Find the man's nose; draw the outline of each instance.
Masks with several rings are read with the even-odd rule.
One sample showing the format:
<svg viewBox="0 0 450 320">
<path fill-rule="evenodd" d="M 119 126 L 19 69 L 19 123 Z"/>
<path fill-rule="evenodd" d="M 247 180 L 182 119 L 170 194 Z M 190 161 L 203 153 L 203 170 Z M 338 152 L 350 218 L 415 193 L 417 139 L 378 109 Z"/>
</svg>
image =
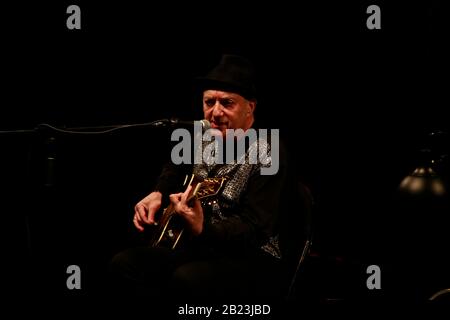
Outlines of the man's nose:
<svg viewBox="0 0 450 320">
<path fill-rule="evenodd" d="M 223 115 L 223 111 L 222 106 L 220 103 L 220 102 L 217 101 L 214 106 L 213 109 L 213 116 L 218 117 L 222 116 Z"/>
</svg>

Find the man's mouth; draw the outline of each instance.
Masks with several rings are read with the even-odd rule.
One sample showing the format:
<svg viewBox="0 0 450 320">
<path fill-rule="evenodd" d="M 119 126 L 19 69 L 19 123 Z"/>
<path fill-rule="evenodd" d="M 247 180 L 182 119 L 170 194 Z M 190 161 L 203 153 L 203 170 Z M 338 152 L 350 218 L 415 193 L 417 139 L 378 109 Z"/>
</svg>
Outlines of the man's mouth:
<svg viewBox="0 0 450 320">
<path fill-rule="evenodd" d="M 220 129 L 227 128 L 227 123 L 223 122 L 212 122 L 211 127 L 215 129 Z"/>
</svg>

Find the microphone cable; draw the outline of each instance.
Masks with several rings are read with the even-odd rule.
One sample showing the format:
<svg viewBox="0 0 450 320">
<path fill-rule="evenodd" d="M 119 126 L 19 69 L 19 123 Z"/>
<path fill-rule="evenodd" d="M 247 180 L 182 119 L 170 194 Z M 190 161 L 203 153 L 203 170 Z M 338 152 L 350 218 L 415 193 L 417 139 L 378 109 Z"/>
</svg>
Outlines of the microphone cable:
<svg viewBox="0 0 450 320">
<path fill-rule="evenodd" d="M 0 135 L 3 134 L 28 133 L 32 133 L 37 131 L 43 128 L 51 129 L 57 132 L 69 134 L 90 135 L 104 134 L 108 133 L 122 129 L 129 128 L 144 127 L 148 126 L 159 127 L 165 126 L 165 120 L 156 120 L 151 122 L 134 124 L 114 125 L 105 126 L 89 127 L 85 127 L 69 128 L 65 129 L 56 127 L 52 125 L 46 123 L 42 123 L 36 126 L 35 129 L 23 130 L 12 130 L 0 131 Z M 90 131 L 77 131 L 80 130 L 91 130 L 94 129 L 104 129 L 106 130 Z"/>
</svg>

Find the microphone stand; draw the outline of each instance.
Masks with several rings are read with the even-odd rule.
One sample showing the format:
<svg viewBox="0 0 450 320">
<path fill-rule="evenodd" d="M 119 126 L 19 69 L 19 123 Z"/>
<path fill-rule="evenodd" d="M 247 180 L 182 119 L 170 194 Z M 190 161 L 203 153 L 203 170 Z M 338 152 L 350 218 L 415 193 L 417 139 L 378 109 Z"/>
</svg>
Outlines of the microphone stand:
<svg viewBox="0 0 450 320">
<path fill-rule="evenodd" d="M 33 261 L 34 253 L 37 252 L 43 253 L 41 249 L 47 246 L 41 246 L 42 242 L 38 235 L 34 234 L 36 224 L 43 227 L 47 227 L 53 223 L 52 216 L 58 216 L 56 210 L 61 210 L 54 204 L 57 197 L 58 188 L 56 188 L 57 180 L 57 172 L 58 142 L 59 136 L 95 136 L 108 134 L 125 129 L 142 128 L 174 128 L 185 125 L 190 125 L 194 123 L 193 121 L 183 121 L 176 118 L 169 119 L 163 119 L 142 123 L 93 126 L 65 127 L 58 127 L 45 123 L 38 124 L 35 128 L 30 129 L 0 130 L 0 137 L 12 138 L 17 136 L 31 139 L 33 143 L 30 143 L 27 162 L 26 177 L 27 194 L 29 199 L 33 199 L 30 207 L 38 206 L 46 214 L 37 218 L 32 214 L 37 210 L 27 210 L 24 214 L 24 218 L 26 242 L 26 249 L 29 258 Z M 201 122 L 203 128 L 208 128 L 210 123 L 203 119 Z"/>
<path fill-rule="evenodd" d="M 43 129 L 49 129 L 59 133 L 87 135 L 104 134 L 127 128 L 148 127 L 156 128 L 167 127 L 176 127 L 181 125 L 191 123 L 188 121 L 183 121 L 177 118 L 171 118 L 169 119 L 161 119 L 150 122 L 143 123 L 129 124 L 113 125 L 97 126 L 75 127 L 63 128 L 59 128 L 46 123 L 42 123 L 38 125 L 33 129 L 28 129 L 6 130 L 0 131 L 0 135 L 33 134 L 38 132 Z M 204 129 L 209 128 L 210 124 L 206 119 L 199 121 Z"/>
<path fill-rule="evenodd" d="M 58 135 L 86 136 L 104 135 L 125 129 L 150 127 L 155 128 L 171 127 L 177 122 L 172 119 L 163 119 L 144 123 L 127 124 L 92 126 L 66 127 L 61 128 L 43 122 L 32 129 L 0 130 L 0 137 L 12 138 L 17 137 L 25 137 L 33 140 L 29 147 L 26 174 L 28 192 L 30 192 L 30 199 L 34 199 L 32 204 L 36 205 L 39 203 L 47 214 L 44 218 L 51 215 L 53 211 L 52 199 L 56 190 L 57 149 Z M 39 247 L 40 239 L 35 238 L 33 225 L 40 222 L 33 221 L 32 212 L 37 210 L 28 210 L 24 213 L 24 217 L 27 257 L 33 261 L 34 254 Z"/>
</svg>

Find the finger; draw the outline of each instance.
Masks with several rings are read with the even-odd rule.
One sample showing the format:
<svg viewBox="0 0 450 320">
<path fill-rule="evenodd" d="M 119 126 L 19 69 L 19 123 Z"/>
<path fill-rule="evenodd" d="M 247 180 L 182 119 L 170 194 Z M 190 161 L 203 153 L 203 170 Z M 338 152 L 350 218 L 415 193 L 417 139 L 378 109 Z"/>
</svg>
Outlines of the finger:
<svg viewBox="0 0 450 320">
<path fill-rule="evenodd" d="M 135 226 L 138 230 L 139 231 L 141 232 L 145 230 L 144 229 L 142 225 L 136 220 L 133 220 L 133 222 Z"/>
<path fill-rule="evenodd" d="M 147 208 L 142 204 L 138 205 L 137 205 L 136 209 L 139 221 L 146 221 L 146 219 L 148 214 L 147 212 Z"/>
<path fill-rule="evenodd" d="M 144 204 L 140 204 L 136 206 L 136 211 L 137 221 L 141 224 L 139 225 L 148 224 L 154 224 L 155 209 L 149 208 L 147 208 Z"/>
<path fill-rule="evenodd" d="M 135 213 L 133 219 L 133 220 L 137 220 L 139 222 L 143 221 L 142 220 L 139 213 L 137 208 L 135 209 Z"/>
<path fill-rule="evenodd" d="M 189 185 L 185 191 L 181 196 L 181 200 L 182 202 L 186 202 L 189 195 L 193 187 L 191 186 L 193 185 Z"/>
<path fill-rule="evenodd" d="M 177 193 L 175 194 L 171 194 L 169 197 L 170 201 L 174 204 L 178 204 L 176 203 L 180 202 L 182 193 Z"/>
<path fill-rule="evenodd" d="M 149 208 L 147 216 L 146 223 L 150 224 L 154 224 L 155 222 L 154 217 L 155 219 L 155 214 L 157 210 L 156 208 Z"/>
<path fill-rule="evenodd" d="M 143 230 L 144 232 L 144 229 L 142 225 L 141 226 L 141 222 L 138 217 L 138 213 L 137 215 L 136 213 L 133 219 L 133 222 L 135 226 L 138 230 L 142 232 Z"/>
<path fill-rule="evenodd" d="M 148 207 L 147 222 L 147 223 L 152 224 L 156 224 L 155 217 L 156 214 L 161 207 L 161 203 L 153 203 L 152 205 Z"/>
<path fill-rule="evenodd" d="M 135 209 L 135 211 L 134 217 L 133 218 L 133 222 L 136 221 L 141 227 L 142 225 L 142 219 L 138 210 L 139 210 L 137 205 Z"/>
</svg>

